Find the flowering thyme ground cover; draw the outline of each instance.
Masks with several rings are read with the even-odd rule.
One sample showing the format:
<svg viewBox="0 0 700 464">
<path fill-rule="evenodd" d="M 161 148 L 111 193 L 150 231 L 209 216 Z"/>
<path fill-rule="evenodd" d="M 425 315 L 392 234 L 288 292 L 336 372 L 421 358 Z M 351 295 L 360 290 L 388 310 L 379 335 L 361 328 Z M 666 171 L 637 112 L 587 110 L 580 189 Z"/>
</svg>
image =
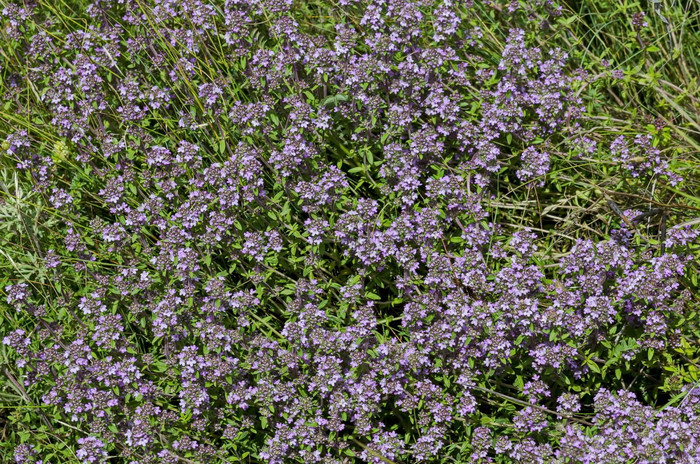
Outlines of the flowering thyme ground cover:
<svg viewBox="0 0 700 464">
<path fill-rule="evenodd" d="M 698 324 L 698 243 L 700 172 L 700 5 L 692 0 L 662 1 L 279 0 L 0 0 L 0 340 L 0 461 L 21 463 L 700 463 L 700 328 Z"/>
</svg>

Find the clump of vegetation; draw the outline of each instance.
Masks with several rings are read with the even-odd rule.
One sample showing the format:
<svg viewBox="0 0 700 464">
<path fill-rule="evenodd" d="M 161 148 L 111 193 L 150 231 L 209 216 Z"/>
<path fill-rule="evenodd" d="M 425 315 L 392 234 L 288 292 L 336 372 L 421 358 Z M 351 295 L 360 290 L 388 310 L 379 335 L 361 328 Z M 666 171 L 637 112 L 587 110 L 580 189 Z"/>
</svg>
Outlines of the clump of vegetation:
<svg viewBox="0 0 700 464">
<path fill-rule="evenodd" d="M 699 3 L 693 2 L 394 0 L 187 0 L 2 3 L 0 19 L 0 270 L 0 455 L 5 463 L 158 463 L 259 462 L 278 463 L 521 462 L 525 463 L 696 462 L 700 457 L 700 404 L 697 241 L 700 210 Z"/>
</svg>

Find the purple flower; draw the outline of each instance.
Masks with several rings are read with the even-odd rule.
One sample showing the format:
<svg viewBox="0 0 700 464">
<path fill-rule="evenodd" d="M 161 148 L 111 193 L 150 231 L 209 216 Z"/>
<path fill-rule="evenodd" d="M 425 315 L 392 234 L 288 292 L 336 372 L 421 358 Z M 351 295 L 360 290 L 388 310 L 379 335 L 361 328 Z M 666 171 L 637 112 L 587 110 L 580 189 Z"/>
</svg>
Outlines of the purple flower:
<svg viewBox="0 0 700 464">
<path fill-rule="evenodd" d="M 96 437 L 89 436 L 87 437 L 78 439 L 77 441 L 80 447 L 76 452 L 76 456 L 80 459 L 82 463 L 101 463 L 106 462 L 107 454 L 104 443 Z"/>
<path fill-rule="evenodd" d="M 521 153 L 521 168 L 516 172 L 519 179 L 526 181 L 544 176 L 548 172 L 550 164 L 550 157 L 547 153 L 538 151 L 535 147 L 528 147 Z M 543 179 L 539 184 L 544 185 Z"/>
</svg>

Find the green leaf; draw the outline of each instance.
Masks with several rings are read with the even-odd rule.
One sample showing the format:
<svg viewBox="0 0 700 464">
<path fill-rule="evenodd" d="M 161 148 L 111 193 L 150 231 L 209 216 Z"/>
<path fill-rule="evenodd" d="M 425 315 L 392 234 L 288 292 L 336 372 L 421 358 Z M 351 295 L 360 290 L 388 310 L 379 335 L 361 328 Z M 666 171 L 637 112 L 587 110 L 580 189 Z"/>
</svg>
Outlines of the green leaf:
<svg viewBox="0 0 700 464">
<path fill-rule="evenodd" d="M 586 362 L 586 363 L 591 371 L 595 373 L 600 374 L 601 372 L 600 368 L 595 361 L 588 359 Z"/>
<path fill-rule="evenodd" d="M 338 94 L 336 95 L 330 96 L 323 100 L 321 106 L 336 105 L 338 102 L 345 101 L 349 98 L 346 95 L 342 94 Z"/>
<path fill-rule="evenodd" d="M 315 103 L 316 99 L 314 95 L 309 91 L 307 90 L 308 91 L 304 91 L 304 93 L 307 97 L 308 98 L 307 102 L 311 104 Z"/>
</svg>

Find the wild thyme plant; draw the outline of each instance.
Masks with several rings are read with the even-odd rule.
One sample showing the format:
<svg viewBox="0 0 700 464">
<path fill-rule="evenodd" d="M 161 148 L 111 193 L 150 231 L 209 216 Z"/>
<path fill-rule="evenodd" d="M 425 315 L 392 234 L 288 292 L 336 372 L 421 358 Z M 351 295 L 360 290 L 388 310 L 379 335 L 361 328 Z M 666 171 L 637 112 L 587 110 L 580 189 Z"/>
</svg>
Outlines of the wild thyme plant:
<svg viewBox="0 0 700 464">
<path fill-rule="evenodd" d="M 698 157 L 700 150 L 697 86 L 698 4 L 675 5 L 538 0 L 517 2 L 454 0 L 129 0 L 1 2 L 0 38 L 2 196 L 0 200 L 1 367 L 0 402 L 3 462 L 30 463 L 421 463 L 425 462 L 700 463 L 700 390 L 697 313 Z"/>
</svg>

